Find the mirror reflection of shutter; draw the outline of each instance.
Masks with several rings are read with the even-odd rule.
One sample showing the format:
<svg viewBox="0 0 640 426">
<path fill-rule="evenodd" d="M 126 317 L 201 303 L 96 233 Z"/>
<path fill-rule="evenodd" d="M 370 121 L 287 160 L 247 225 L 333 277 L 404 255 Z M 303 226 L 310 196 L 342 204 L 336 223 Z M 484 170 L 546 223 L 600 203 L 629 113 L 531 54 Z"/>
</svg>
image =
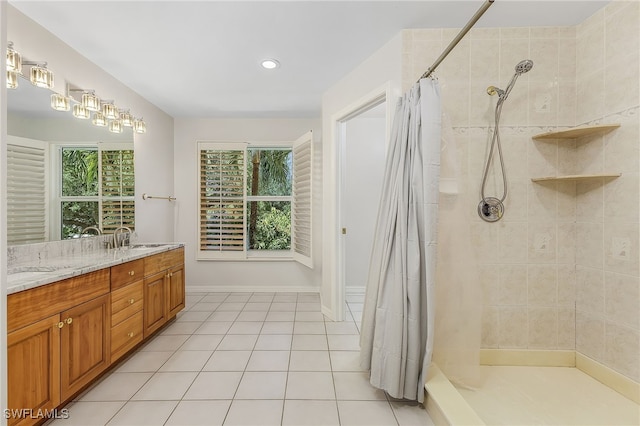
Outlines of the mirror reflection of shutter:
<svg viewBox="0 0 640 426">
<path fill-rule="evenodd" d="M 46 168 L 48 153 L 48 145 L 43 142 L 10 137 L 16 144 L 7 144 L 7 244 L 12 245 L 42 242 L 47 241 L 47 216 L 48 210 Z"/>
<path fill-rule="evenodd" d="M 134 150 L 101 150 L 101 227 L 104 233 L 112 233 L 118 226 L 127 226 L 133 230 L 135 226 L 135 202 Z"/>
<path fill-rule="evenodd" d="M 308 267 L 313 269 L 312 244 L 312 185 L 313 163 L 312 133 L 309 132 L 294 142 L 293 149 L 293 187 L 292 194 L 293 196 L 291 220 L 292 238 L 292 250 L 294 259 Z"/>
<path fill-rule="evenodd" d="M 241 258 L 246 258 L 246 201 L 245 197 L 246 177 L 246 144 L 222 143 L 199 143 L 199 244 L 198 259 Z"/>
</svg>

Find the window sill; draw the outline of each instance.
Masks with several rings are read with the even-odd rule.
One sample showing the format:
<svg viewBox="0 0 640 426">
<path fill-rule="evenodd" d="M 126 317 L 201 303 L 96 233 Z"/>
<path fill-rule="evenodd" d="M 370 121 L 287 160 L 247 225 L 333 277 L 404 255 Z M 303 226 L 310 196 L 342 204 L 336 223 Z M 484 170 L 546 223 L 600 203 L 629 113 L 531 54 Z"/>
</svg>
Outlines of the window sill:
<svg viewBox="0 0 640 426">
<path fill-rule="evenodd" d="M 255 261 L 293 261 L 293 255 L 291 250 L 251 250 L 247 251 L 247 255 L 246 260 Z"/>
</svg>

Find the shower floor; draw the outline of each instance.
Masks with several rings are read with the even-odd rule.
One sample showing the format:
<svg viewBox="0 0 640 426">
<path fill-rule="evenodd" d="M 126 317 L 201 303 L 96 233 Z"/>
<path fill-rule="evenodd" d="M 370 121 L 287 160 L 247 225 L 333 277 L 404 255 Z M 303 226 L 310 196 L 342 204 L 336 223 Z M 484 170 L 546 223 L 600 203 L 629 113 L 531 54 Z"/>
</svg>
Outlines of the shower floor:
<svg viewBox="0 0 640 426">
<path fill-rule="evenodd" d="M 471 390 L 458 387 L 457 389 L 467 402 L 488 425 L 640 425 L 640 406 L 599 382 L 576 368 L 553 367 L 495 366 L 480 366 L 483 384 L 481 389 Z"/>
</svg>

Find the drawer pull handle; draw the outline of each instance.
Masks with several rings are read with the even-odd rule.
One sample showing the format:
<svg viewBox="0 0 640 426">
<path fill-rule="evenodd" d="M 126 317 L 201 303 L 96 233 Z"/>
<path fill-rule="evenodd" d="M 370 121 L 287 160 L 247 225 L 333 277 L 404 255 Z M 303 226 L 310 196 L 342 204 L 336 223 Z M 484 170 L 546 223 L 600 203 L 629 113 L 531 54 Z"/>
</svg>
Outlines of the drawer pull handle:
<svg viewBox="0 0 640 426">
<path fill-rule="evenodd" d="M 133 332 L 129 332 L 128 334 L 127 332 L 127 336 L 130 338 L 131 338 L 135 335 L 134 334 Z"/>
<path fill-rule="evenodd" d="M 135 300 L 135 299 L 132 298 L 128 300 L 129 304 L 134 304 Z"/>
<path fill-rule="evenodd" d="M 131 271 L 128 273 L 130 276 L 134 276 L 135 272 L 136 271 L 131 270 L 133 271 Z"/>
<path fill-rule="evenodd" d="M 70 325 L 71 324 L 73 320 L 72 318 L 69 318 L 65 320 L 66 323 Z"/>
<path fill-rule="evenodd" d="M 63 328 L 64 324 L 64 322 L 60 321 L 62 322 L 59 322 L 54 326 L 60 329 Z"/>
</svg>

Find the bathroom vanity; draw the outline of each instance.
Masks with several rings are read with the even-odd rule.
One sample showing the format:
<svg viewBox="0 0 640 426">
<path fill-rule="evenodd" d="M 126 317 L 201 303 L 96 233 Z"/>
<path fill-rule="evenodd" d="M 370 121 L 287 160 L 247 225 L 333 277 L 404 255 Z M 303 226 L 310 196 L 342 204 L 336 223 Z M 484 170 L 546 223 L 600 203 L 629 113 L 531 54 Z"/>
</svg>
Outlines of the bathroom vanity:
<svg viewBox="0 0 640 426">
<path fill-rule="evenodd" d="M 7 421 L 10 426 L 42 423 L 47 412 L 61 406 L 79 393 L 114 364 L 151 336 L 185 307 L 184 247 L 178 243 L 118 251 L 110 250 L 66 260 L 74 264 L 56 268 L 42 263 L 22 266 L 9 275 L 9 294 L 7 299 L 8 363 L 8 409 L 19 410 Z"/>
</svg>

